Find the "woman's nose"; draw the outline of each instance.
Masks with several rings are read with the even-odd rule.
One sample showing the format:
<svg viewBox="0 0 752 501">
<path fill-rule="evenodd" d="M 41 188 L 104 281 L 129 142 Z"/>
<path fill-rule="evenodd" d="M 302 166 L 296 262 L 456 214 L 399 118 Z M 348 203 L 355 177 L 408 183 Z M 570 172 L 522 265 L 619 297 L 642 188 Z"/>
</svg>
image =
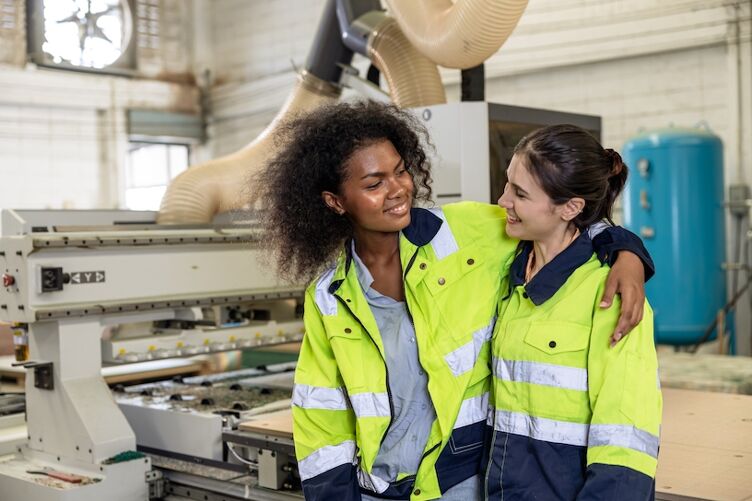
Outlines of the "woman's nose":
<svg viewBox="0 0 752 501">
<path fill-rule="evenodd" d="M 397 179 L 392 179 L 390 183 L 389 198 L 397 198 L 403 196 L 407 193 L 407 187 Z"/>
<path fill-rule="evenodd" d="M 513 206 L 511 202 L 506 195 L 506 191 L 505 191 L 498 200 L 498 202 L 497 202 L 499 206 L 505 209 L 509 209 Z"/>
</svg>

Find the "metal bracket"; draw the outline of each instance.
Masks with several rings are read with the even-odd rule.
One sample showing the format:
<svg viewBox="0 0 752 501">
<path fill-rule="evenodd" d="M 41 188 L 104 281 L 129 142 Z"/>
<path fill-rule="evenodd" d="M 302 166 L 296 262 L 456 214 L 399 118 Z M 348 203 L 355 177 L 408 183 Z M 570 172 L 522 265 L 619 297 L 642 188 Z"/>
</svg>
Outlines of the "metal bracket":
<svg viewBox="0 0 752 501">
<path fill-rule="evenodd" d="M 149 500 L 157 500 L 162 499 L 165 497 L 167 490 L 167 481 L 160 470 L 150 470 L 145 473 L 145 480 L 148 486 L 148 492 Z"/>
<path fill-rule="evenodd" d="M 381 102 L 387 103 L 391 101 L 390 95 L 371 82 L 358 76 L 358 71 L 350 66 L 340 65 L 343 71 L 339 82 L 342 86 L 353 90 L 370 99 Z"/>
<path fill-rule="evenodd" d="M 15 367 L 20 366 L 26 369 L 34 369 L 34 386 L 39 389 L 52 390 L 54 389 L 54 383 L 53 362 L 48 362 L 24 361 L 10 364 Z"/>
</svg>

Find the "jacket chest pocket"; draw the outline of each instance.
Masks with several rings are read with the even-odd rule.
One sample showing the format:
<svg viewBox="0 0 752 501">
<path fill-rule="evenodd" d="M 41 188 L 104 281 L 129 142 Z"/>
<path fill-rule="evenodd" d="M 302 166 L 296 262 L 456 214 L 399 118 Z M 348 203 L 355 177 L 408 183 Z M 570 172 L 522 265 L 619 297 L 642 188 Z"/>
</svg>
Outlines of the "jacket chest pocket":
<svg viewBox="0 0 752 501">
<path fill-rule="evenodd" d="M 337 365 L 349 393 L 356 393 L 363 390 L 366 385 L 365 377 L 374 361 L 374 358 L 380 360 L 379 355 L 375 347 L 370 350 L 373 344 L 368 335 L 357 321 L 349 318 L 343 318 L 336 316 L 322 316 L 327 337 L 334 353 Z"/>
<path fill-rule="evenodd" d="M 577 366 L 584 364 L 590 340 L 590 326 L 570 322 L 554 321 L 539 321 L 531 323 L 524 337 L 524 342 L 527 348 L 532 348 L 532 352 L 538 355 L 544 354 L 551 358 L 552 363 L 563 362 Z"/>
</svg>

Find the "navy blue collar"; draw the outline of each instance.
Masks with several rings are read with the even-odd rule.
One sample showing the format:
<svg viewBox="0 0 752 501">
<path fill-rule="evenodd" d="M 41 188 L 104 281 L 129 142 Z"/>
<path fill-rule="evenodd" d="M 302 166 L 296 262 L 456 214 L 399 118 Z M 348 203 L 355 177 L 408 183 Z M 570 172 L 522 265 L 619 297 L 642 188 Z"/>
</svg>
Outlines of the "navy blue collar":
<svg viewBox="0 0 752 501">
<path fill-rule="evenodd" d="M 419 247 L 428 244 L 435 237 L 444 221 L 427 209 L 413 207 L 411 210 L 411 223 L 401 231 L 410 242 Z"/>
<path fill-rule="evenodd" d="M 402 234 L 413 244 L 419 247 L 428 244 L 435 237 L 444 221 L 439 217 L 427 209 L 413 207 L 411 210 L 411 221 L 409 225 L 402 230 Z M 345 243 L 345 275 L 348 274 L 353 259 L 352 252 L 352 239 L 348 239 Z M 341 286 L 341 281 L 333 281 L 329 288 L 329 292 L 333 294 Z"/>
<path fill-rule="evenodd" d="M 525 291 L 535 305 L 540 305 L 552 297 L 564 284 L 574 271 L 590 259 L 594 251 L 593 244 L 586 230 L 580 236 L 550 262 L 543 266 L 541 270 L 525 286 Z M 533 249 L 533 243 L 529 241 L 521 241 L 519 247 L 519 251 L 510 268 L 510 289 L 520 285 L 524 284 L 525 272 L 528 258 Z"/>
</svg>

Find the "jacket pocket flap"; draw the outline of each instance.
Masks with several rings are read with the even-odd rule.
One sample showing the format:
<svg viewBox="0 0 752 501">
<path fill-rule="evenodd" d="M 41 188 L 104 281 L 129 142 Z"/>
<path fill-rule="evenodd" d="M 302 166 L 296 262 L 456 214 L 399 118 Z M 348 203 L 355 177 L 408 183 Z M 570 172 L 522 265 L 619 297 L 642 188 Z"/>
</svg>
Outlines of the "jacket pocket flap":
<svg viewBox="0 0 752 501">
<path fill-rule="evenodd" d="M 445 290 L 458 282 L 465 276 L 473 271 L 483 267 L 483 250 L 476 246 L 470 246 L 469 248 L 461 249 L 440 261 L 435 262 L 425 275 L 423 281 L 430 292 L 434 296 L 441 293 Z"/>
<path fill-rule="evenodd" d="M 538 349 L 550 355 L 578 351 L 586 349 L 589 345 L 590 331 L 590 327 L 576 323 L 555 321 L 539 321 L 531 324 L 524 338 L 525 343 Z"/>
</svg>

